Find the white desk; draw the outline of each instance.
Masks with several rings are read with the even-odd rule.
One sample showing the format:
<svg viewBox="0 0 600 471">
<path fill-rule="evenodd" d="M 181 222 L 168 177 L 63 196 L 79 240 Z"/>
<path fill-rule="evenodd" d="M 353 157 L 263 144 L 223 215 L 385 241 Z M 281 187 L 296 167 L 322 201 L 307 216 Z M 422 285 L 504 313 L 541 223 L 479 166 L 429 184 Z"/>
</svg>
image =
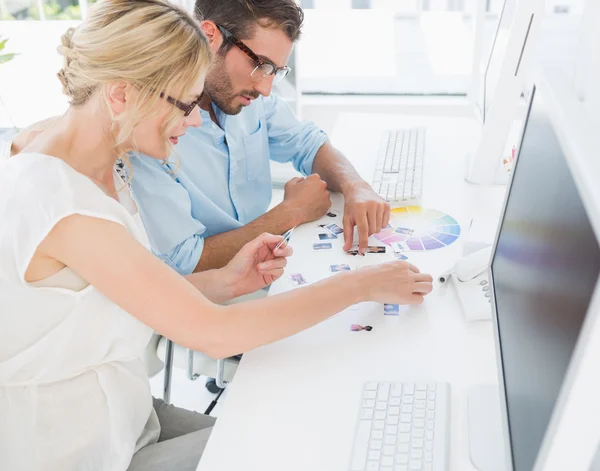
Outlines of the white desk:
<svg viewBox="0 0 600 471">
<path fill-rule="evenodd" d="M 451 286 L 437 286 L 420 308 L 403 308 L 399 317 L 384 316 L 382 304 L 365 303 L 352 308 L 308 330 L 286 339 L 245 354 L 229 389 L 227 401 L 197 471 L 344 471 L 348 470 L 362 385 L 367 379 L 396 381 L 425 379 L 446 381 L 451 384 L 451 471 L 466 471 L 474 469 L 470 462 L 468 449 L 466 393 L 473 384 L 497 382 L 492 322 L 468 323 L 464 321 Z M 430 142 L 425 166 L 424 206 L 446 211 L 461 220 L 469 216 L 490 221 L 501 212 L 504 188 L 473 188 L 463 182 L 461 164 L 466 142 L 472 142 L 473 129 L 467 121 L 423 118 L 431 132 L 440 133 L 441 138 Z M 351 257 L 341 251 L 341 238 L 330 252 L 313 252 L 311 244 L 318 241 L 316 222 L 295 229 L 291 242 L 296 252 L 290 261 L 285 273 L 302 272 L 311 282 L 327 276 L 330 263 L 368 264 L 390 259 L 387 255 L 370 254 L 365 257 Z M 359 162 L 361 157 L 377 149 L 372 143 L 373 133 L 385 126 L 406 125 L 406 119 L 389 115 L 364 116 L 349 114 L 341 116 L 331 140 L 353 161 Z M 446 270 L 461 254 L 460 238 L 453 246 L 424 254 L 408 253 L 409 260 L 434 275 Z M 293 288 L 285 275 L 272 286 L 270 296 Z M 372 332 L 350 332 L 350 323 L 370 324 L 374 327 Z M 342 198 L 335 194 L 334 207 L 343 208 Z M 412 117 L 409 124 L 419 124 L 420 118 Z"/>
</svg>

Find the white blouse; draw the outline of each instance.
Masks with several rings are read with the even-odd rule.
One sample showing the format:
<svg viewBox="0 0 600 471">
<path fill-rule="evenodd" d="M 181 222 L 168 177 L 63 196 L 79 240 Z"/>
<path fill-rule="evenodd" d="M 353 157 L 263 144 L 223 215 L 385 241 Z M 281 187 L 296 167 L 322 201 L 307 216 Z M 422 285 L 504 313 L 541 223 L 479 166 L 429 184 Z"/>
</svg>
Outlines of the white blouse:
<svg viewBox="0 0 600 471">
<path fill-rule="evenodd" d="M 37 283 L 26 283 L 24 275 L 39 244 L 59 221 L 72 214 L 83 214 L 112 221 L 125 226 L 137 240 L 149 249 L 149 243 L 134 202 L 127 188 L 115 173 L 120 203 L 106 195 L 96 184 L 61 160 L 47 155 L 29 153 L 10 158 L 5 146 L 4 156 L 0 154 L 0 470 L 113 471 L 126 470 L 134 453 L 143 446 L 157 441 L 160 429 L 153 407 L 149 384 L 142 359 L 143 350 L 152 336 L 152 330 L 120 308 L 68 267 Z"/>
</svg>

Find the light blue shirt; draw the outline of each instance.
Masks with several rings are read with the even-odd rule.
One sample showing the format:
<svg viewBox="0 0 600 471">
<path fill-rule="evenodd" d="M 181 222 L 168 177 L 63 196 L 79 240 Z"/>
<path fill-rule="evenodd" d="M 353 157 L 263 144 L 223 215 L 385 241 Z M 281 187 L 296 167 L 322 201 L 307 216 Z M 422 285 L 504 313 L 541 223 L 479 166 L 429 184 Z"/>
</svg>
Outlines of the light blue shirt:
<svg viewBox="0 0 600 471">
<path fill-rule="evenodd" d="M 312 123 L 299 121 L 285 102 L 274 96 L 257 98 L 237 115 L 227 115 L 213 105 L 220 127 L 211 120 L 208 112 L 201 110 L 203 122 L 200 128 L 189 128 L 185 136 L 180 137 L 174 152 L 167 163 L 145 156 L 131 158 L 133 191 L 154 252 L 163 260 L 181 274 L 191 274 L 198 263 L 204 246 L 204 238 L 239 228 L 265 213 L 271 201 L 272 189 L 269 161 L 292 162 L 295 168 L 304 175 L 312 173 L 313 161 L 318 150 L 326 141 L 326 135 Z"/>
</svg>

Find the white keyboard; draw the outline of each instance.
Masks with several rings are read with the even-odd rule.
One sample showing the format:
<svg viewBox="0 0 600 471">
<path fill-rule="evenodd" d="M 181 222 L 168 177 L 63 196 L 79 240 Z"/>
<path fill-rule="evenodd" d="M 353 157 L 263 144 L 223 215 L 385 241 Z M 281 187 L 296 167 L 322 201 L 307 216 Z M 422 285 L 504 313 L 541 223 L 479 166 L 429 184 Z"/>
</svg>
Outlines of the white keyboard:
<svg viewBox="0 0 600 471">
<path fill-rule="evenodd" d="M 350 467 L 350 471 L 448 471 L 449 439 L 450 388 L 449 384 L 440 382 L 420 383 L 406 383 L 368 382 L 363 389 L 360 409 Z"/>
<path fill-rule="evenodd" d="M 419 202 L 422 195 L 422 185 L 425 138 L 425 128 L 419 127 L 408 129 L 397 129 L 384 132 L 383 140 L 380 147 L 372 185 L 374 191 L 389 202 L 397 204 Z"/>
</svg>

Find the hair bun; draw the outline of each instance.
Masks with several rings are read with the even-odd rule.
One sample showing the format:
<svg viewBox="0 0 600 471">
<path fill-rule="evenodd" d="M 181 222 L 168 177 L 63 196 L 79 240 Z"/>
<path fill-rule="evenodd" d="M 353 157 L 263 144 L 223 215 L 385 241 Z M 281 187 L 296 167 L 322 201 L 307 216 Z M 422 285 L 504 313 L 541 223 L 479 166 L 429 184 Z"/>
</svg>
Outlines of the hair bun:
<svg viewBox="0 0 600 471">
<path fill-rule="evenodd" d="M 61 44 L 57 49 L 59 53 L 64 57 L 64 64 L 62 69 L 57 74 L 63 88 L 63 92 L 67 97 L 72 98 L 73 96 L 73 91 L 68 76 L 68 70 L 75 53 L 73 41 L 73 36 L 75 29 L 71 26 L 61 37 Z"/>
<path fill-rule="evenodd" d="M 73 35 L 75 31 L 75 27 L 71 27 L 67 29 L 67 30 L 61 37 L 61 43 L 63 47 L 68 48 L 73 48 Z"/>
<path fill-rule="evenodd" d="M 70 89 L 69 84 L 68 78 L 66 76 L 65 69 L 61 69 L 57 74 L 58 77 L 62 85 L 63 89 L 63 93 L 69 97 L 71 97 Z"/>
<path fill-rule="evenodd" d="M 66 60 L 71 59 L 75 53 L 74 49 L 73 36 L 75 29 L 72 27 L 67 29 L 67 30 L 61 37 L 61 45 L 57 49 L 60 54 L 64 56 Z"/>
</svg>

